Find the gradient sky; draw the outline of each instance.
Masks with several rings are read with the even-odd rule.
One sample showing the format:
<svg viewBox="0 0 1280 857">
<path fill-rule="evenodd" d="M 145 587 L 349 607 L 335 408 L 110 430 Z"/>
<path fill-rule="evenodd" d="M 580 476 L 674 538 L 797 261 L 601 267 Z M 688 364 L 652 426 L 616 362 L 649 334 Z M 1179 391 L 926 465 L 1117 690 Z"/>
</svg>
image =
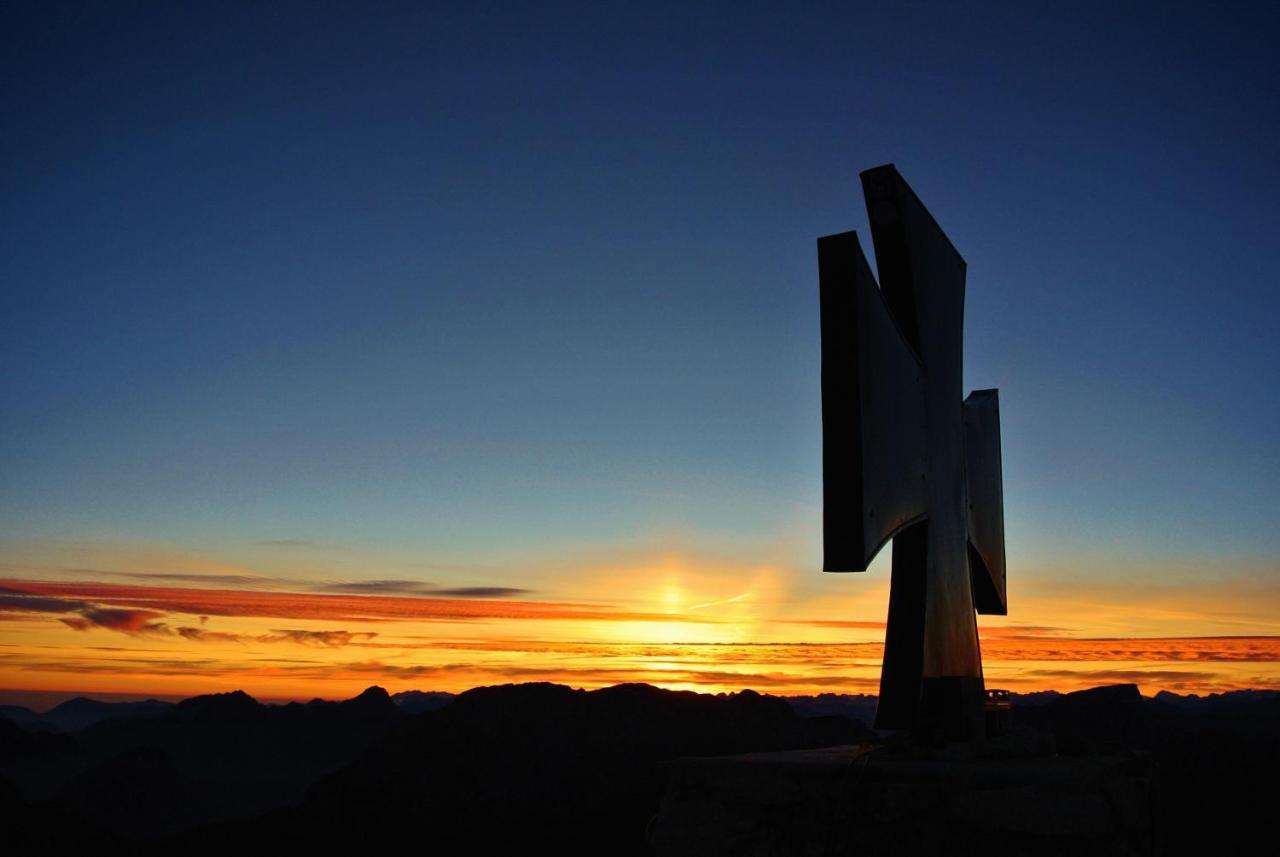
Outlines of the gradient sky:
<svg viewBox="0 0 1280 857">
<path fill-rule="evenodd" d="M 866 576 L 822 575 L 816 236 L 866 226 L 857 172 L 894 161 L 968 261 L 965 385 L 1001 388 L 1010 618 L 982 621 L 989 682 L 1024 689 L 1138 680 L 1144 692 L 1280 685 L 1280 384 L 1280 240 L 1280 71 L 1275 4 L 981 4 L 961 10 L 950 4 L 74 4 L 4 2 L 0 24 L 0 366 L 0 687 L 180 693 L 241 687 L 264 696 L 334 695 L 370 685 L 451 689 L 530 677 L 591 686 L 632 678 L 705 689 L 874 690 L 886 604 L 887 551 Z"/>
</svg>

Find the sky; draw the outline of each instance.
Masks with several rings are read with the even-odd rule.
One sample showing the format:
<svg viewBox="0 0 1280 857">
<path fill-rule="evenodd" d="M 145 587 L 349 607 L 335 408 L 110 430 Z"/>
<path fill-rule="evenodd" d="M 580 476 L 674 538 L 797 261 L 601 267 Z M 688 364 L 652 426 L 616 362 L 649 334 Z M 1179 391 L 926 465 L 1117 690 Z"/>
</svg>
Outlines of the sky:
<svg viewBox="0 0 1280 857">
<path fill-rule="evenodd" d="M 862 575 L 822 575 L 817 236 L 867 227 L 857 173 L 894 162 L 966 259 L 965 385 L 1000 388 L 1010 616 L 980 618 L 987 685 L 1029 690 L 1136 681 L 1144 693 L 1280 686 L 1280 336 L 1280 159 L 1280 12 L 1274 4 L 824 4 L 2 3 L 0 25 L 0 689 L 174 696 L 241 688 L 267 699 L 351 696 L 367 685 L 446 690 L 539 679 L 591 688 L 631 680 L 706 691 L 875 692 L 887 608 L 888 550 Z"/>
</svg>

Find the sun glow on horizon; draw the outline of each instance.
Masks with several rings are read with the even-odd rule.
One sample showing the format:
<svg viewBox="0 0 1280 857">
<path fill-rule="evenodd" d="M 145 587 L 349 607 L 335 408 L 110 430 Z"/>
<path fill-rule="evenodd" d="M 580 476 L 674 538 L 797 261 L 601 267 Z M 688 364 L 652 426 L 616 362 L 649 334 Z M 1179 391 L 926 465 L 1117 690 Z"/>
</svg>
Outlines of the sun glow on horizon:
<svg viewBox="0 0 1280 857">
<path fill-rule="evenodd" d="M 372 683 L 386 688 L 461 691 L 477 685 L 546 680 L 586 688 L 640 681 L 674 689 L 720 692 L 748 688 L 776 694 L 876 693 L 887 606 L 887 574 L 826 576 L 790 569 L 780 562 L 752 563 L 666 550 L 538 573 L 538 589 L 411 582 L 391 576 L 305 580 L 207 560 L 194 571 L 113 572 L 102 558 L 81 565 L 106 569 L 94 574 L 29 563 L 0 581 L 0 687 L 16 690 L 180 696 L 239 689 L 268 700 L 353 696 Z M 1076 584 L 1027 576 L 1011 579 L 1012 617 L 981 617 L 980 630 L 988 685 L 1026 691 L 1135 681 L 1144 691 L 1211 692 L 1249 687 L 1280 687 L 1280 620 L 1276 619 L 1277 585 L 1267 575 L 1254 575 L 1227 587 L 1195 581 L 1148 586 L 1122 581 Z"/>
</svg>

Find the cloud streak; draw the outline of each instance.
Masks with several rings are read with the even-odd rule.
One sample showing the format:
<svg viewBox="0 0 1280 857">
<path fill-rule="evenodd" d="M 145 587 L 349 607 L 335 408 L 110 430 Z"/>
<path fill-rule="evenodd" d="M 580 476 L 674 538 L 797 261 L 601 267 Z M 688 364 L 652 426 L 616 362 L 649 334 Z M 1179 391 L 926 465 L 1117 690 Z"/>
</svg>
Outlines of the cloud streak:
<svg viewBox="0 0 1280 857">
<path fill-rule="evenodd" d="M 485 599 L 496 598 L 508 598 L 530 594 L 532 590 L 510 587 L 481 586 L 479 587 L 463 587 L 440 589 L 436 593 L 447 597 Z"/>
<path fill-rule="evenodd" d="M 105 605 L 194 615 L 252 617 L 345 622 L 531 620 L 646 621 L 668 623 L 718 624 L 721 620 L 705 616 L 630 611 L 610 606 L 564 602 L 508 601 L 493 597 L 493 587 L 468 588 L 451 591 L 472 593 L 471 597 L 413 597 L 374 595 L 354 595 L 144 586 L 109 583 L 78 583 L 12 580 L 4 582 L 7 588 L 20 595 L 79 599 Z M 489 597 L 476 597 L 477 591 Z"/>
<path fill-rule="evenodd" d="M 75 630 L 84 631 L 98 627 L 133 635 L 158 634 L 170 633 L 166 625 L 160 621 L 165 618 L 165 614 L 151 610 L 101 606 L 82 600 L 35 594 L 5 588 L 0 590 L 0 611 L 19 614 L 74 614 L 60 616 L 58 621 Z"/>
<path fill-rule="evenodd" d="M 170 632 L 165 624 L 159 620 L 165 618 L 164 614 L 149 610 L 106 607 L 95 607 L 80 610 L 79 621 L 87 626 L 95 626 L 134 635 L 155 634 L 166 634 Z M 73 624 L 78 630 L 86 630 L 88 627 L 78 627 Z"/>
<path fill-rule="evenodd" d="M 532 594 L 532 590 L 513 587 L 487 586 L 475 586 L 443 588 L 429 582 L 392 579 L 333 583 L 316 586 L 316 591 L 332 593 L 375 595 L 409 595 L 425 597 L 443 597 L 483 599 L 490 598 L 508 598 Z"/>
<path fill-rule="evenodd" d="M 353 643 L 370 641 L 379 635 L 375 632 L 354 632 L 342 630 L 309 630 L 286 629 L 282 630 L 273 630 L 271 634 L 258 637 L 257 641 L 270 643 L 289 642 L 307 646 L 326 647 L 342 647 Z"/>
<path fill-rule="evenodd" d="M 17 590 L 0 589 L 0 611 L 20 613 L 66 613 L 88 608 L 90 606 L 87 602 L 54 597 L 35 595 Z"/>
<path fill-rule="evenodd" d="M 268 634 L 252 635 L 215 631 L 195 627 L 183 626 L 174 629 L 175 634 L 187 640 L 205 643 L 290 643 L 311 647 L 334 648 L 370 642 L 379 635 L 375 632 L 357 632 L 342 630 L 274 629 Z"/>
<path fill-rule="evenodd" d="M 428 595 L 436 589 L 435 585 L 427 582 L 395 579 L 386 579 L 323 584 L 316 587 L 318 591 L 324 592 L 350 594 L 405 595 Z"/>
<path fill-rule="evenodd" d="M 170 581 L 184 583 L 196 583 L 246 586 L 279 583 L 271 578 L 256 575 L 236 573 L 204 573 L 165 571 L 122 571 L 87 568 L 60 568 L 60 572 L 81 576 L 108 577 L 144 581 Z"/>
<path fill-rule="evenodd" d="M 68 673 L 91 676 L 75 684 L 103 689 L 143 688 L 224 689 L 231 683 L 267 696 L 344 694 L 373 680 L 392 686 L 457 690 L 495 682 L 543 680 L 588 687 L 635 680 L 708 692 L 753 687 L 780 693 L 874 690 L 879 680 L 885 623 L 857 617 L 883 617 L 881 610 L 850 610 L 846 602 L 789 591 L 766 574 L 728 584 L 675 570 L 668 579 L 644 568 L 591 587 L 573 585 L 600 598 L 581 602 L 532 599 L 530 590 L 500 586 L 458 586 L 406 579 L 327 581 L 257 577 L 248 569 L 168 571 L 163 566 L 39 581 L 39 570 L 0 580 L 0 615 L 11 637 L 0 636 L 0 685 L 68 687 Z M 1026 625 L 985 619 L 980 632 L 989 685 L 1021 690 L 1072 688 L 1134 680 L 1148 693 L 1160 689 L 1202 692 L 1280 685 L 1280 638 L 1268 625 L 1192 624 L 1203 636 L 1179 636 L 1176 617 L 1190 609 L 1170 597 L 1151 613 L 1160 621 L 1079 610 L 1028 610 Z M 93 650 L 97 641 L 120 642 L 119 651 Z M 57 623 L 78 631 L 111 633 L 78 638 Z"/>
</svg>

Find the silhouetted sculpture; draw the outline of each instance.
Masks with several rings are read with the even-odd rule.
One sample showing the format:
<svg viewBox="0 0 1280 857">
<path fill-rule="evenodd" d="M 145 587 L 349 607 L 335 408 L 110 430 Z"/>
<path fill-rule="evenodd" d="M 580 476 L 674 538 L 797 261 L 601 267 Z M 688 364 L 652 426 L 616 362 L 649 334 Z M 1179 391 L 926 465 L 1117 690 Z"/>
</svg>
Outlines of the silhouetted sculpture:
<svg viewBox="0 0 1280 857">
<path fill-rule="evenodd" d="M 821 306 L 824 506 L 824 572 L 864 571 L 887 540 L 894 539 L 889 610 L 876 727 L 941 731 L 953 739 L 980 736 L 984 686 L 975 612 L 1006 614 L 1002 486 L 997 390 L 980 390 L 961 401 L 965 262 L 892 164 L 861 173 L 881 285 L 877 287 L 854 231 L 818 239 Z"/>
</svg>

